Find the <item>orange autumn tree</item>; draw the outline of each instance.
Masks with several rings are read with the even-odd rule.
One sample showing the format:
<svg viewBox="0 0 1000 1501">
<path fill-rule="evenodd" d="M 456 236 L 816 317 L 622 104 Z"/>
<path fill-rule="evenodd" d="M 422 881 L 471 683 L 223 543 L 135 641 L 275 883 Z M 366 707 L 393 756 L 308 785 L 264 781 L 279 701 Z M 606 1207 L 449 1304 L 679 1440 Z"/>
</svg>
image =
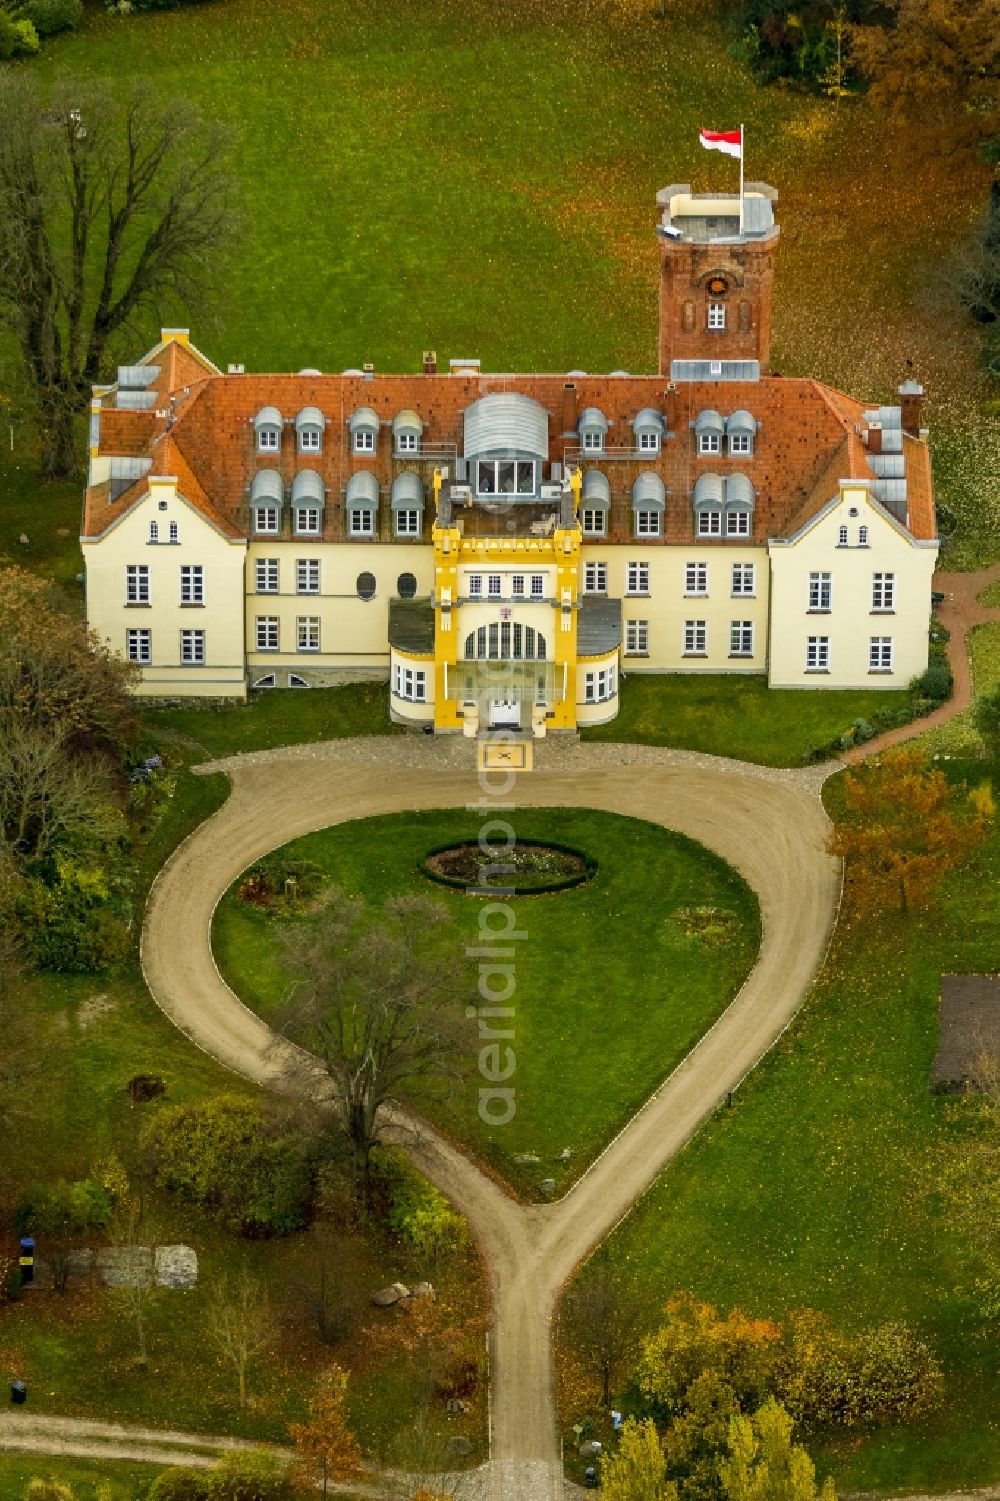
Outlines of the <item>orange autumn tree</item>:
<svg viewBox="0 0 1000 1501">
<path fill-rule="evenodd" d="M 327 1496 L 329 1483 L 342 1481 L 359 1473 L 362 1467 L 360 1450 L 348 1426 L 345 1411 L 348 1376 L 342 1368 L 334 1364 L 321 1378 L 310 1405 L 308 1422 L 290 1425 L 289 1430 L 294 1446 L 293 1482 L 298 1489 L 307 1490 L 321 1489 L 323 1496 Z"/>
<path fill-rule="evenodd" d="M 904 913 L 926 907 L 945 873 L 963 864 L 983 845 L 996 809 L 988 786 L 969 790 L 964 783 L 954 784 L 917 749 L 908 746 L 846 773 L 844 783 L 847 817 L 839 823 L 828 847 L 831 853 L 847 860 L 846 897 L 859 914 L 893 906 Z"/>
</svg>

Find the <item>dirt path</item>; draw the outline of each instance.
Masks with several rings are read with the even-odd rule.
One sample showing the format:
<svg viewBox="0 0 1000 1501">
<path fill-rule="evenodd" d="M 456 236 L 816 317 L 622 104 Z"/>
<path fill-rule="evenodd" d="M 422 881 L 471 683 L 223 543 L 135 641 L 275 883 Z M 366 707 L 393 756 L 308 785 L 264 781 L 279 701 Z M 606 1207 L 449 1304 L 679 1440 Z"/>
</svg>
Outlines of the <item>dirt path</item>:
<svg viewBox="0 0 1000 1501">
<path fill-rule="evenodd" d="M 759 895 L 764 935 L 757 965 L 725 1014 L 560 1202 L 544 1206 L 517 1205 L 461 1153 L 422 1123 L 407 1146 L 421 1167 L 466 1215 L 490 1268 L 494 1300 L 493 1395 L 494 1473 L 506 1496 L 555 1494 L 560 1487 L 555 1419 L 551 1322 L 560 1290 L 575 1266 L 599 1243 L 791 1020 L 822 960 L 839 896 L 839 867 L 824 851 L 828 825 L 818 794 L 825 771 L 777 772 L 677 752 L 577 746 L 566 766 L 521 777 L 506 801 L 525 806 L 582 806 L 639 817 L 682 832 L 711 847 L 739 871 Z M 347 741 L 240 757 L 202 769 L 225 769 L 233 783 L 230 800 L 174 853 L 153 885 L 145 917 L 141 957 L 148 985 L 159 1006 L 193 1042 L 238 1072 L 269 1087 L 285 1087 L 290 1062 L 299 1066 L 298 1091 L 323 1089 L 315 1064 L 282 1042 L 228 990 L 215 965 L 210 948 L 210 921 L 219 898 L 244 867 L 289 839 L 345 820 L 385 813 L 476 803 L 483 791 L 471 770 L 440 771 L 429 744 Z M 457 744 L 448 756 L 471 759 L 472 746 Z"/>
<path fill-rule="evenodd" d="M 1000 579 L 1000 563 L 974 573 L 939 573 L 934 576 L 934 589 L 946 596 L 936 608 L 935 616 L 950 632 L 949 655 L 954 681 L 953 696 L 929 715 L 881 735 L 844 753 L 839 759 L 850 765 L 922 734 L 927 730 L 949 722 L 971 705 L 973 691 L 968 634 L 975 625 L 1000 620 L 1000 609 L 979 604 L 976 596 L 988 585 Z"/>
</svg>

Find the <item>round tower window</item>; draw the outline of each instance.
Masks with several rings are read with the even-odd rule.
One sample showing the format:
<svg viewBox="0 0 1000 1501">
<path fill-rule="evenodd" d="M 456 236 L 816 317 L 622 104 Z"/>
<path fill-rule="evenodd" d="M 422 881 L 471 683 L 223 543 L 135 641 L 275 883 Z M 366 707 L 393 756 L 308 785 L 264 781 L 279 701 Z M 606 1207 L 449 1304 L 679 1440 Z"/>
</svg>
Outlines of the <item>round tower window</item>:
<svg viewBox="0 0 1000 1501">
<path fill-rule="evenodd" d="M 410 572 L 404 572 L 399 575 L 397 582 L 397 590 L 398 594 L 401 599 L 410 599 L 414 598 L 417 590 L 417 581 L 415 576 Z"/>
<path fill-rule="evenodd" d="M 371 600 L 376 594 L 376 583 L 375 576 L 370 572 L 366 571 L 359 574 L 357 580 L 357 595 L 363 600 Z"/>
</svg>

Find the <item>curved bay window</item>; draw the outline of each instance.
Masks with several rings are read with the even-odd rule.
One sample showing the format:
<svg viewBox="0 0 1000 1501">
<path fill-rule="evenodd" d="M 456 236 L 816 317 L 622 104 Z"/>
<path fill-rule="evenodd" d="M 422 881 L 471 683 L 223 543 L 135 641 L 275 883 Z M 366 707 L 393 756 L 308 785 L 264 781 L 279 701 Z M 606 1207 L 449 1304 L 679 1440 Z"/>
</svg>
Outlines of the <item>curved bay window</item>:
<svg viewBox="0 0 1000 1501">
<path fill-rule="evenodd" d="M 481 626 L 467 636 L 465 643 L 465 660 L 507 660 L 546 661 L 546 644 L 544 636 L 533 628 L 517 622 L 503 621 Z"/>
</svg>

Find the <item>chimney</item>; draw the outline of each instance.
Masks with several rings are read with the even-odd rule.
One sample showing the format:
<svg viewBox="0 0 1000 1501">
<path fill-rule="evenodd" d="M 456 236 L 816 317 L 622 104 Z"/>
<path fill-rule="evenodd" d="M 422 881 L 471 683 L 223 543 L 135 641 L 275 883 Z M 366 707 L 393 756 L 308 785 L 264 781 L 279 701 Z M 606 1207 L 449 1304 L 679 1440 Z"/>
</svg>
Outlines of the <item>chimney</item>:
<svg viewBox="0 0 1000 1501">
<path fill-rule="evenodd" d="M 422 358 L 423 374 L 428 375 L 436 375 L 437 371 L 437 358 L 436 351 L 432 350 L 424 350 Z"/>
<path fill-rule="evenodd" d="M 882 428 L 880 423 L 874 422 L 869 424 L 867 431 L 867 445 L 869 454 L 881 454 L 883 450 L 882 445 Z"/>
<path fill-rule="evenodd" d="M 562 431 L 565 436 L 575 432 L 577 423 L 577 405 L 576 386 L 574 382 L 566 382 L 563 389 L 562 412 Z"/>
<path fill-rule="evenodd" d="M 901 408 L 901 419 L 903 431 L 912 437 L 919 437 L 921 429 L 921 414 L 923 394 L 923 387 L 915 380 L 911 378 L 903 382 L 898 389 Z"/>
<path fill-rule="evenodd" d="M 663 392 L 663 413 L 666 429 L 668 433 L 675 431 L 677 408 L 677 387 L 672 382 Z"/>
</svg>

